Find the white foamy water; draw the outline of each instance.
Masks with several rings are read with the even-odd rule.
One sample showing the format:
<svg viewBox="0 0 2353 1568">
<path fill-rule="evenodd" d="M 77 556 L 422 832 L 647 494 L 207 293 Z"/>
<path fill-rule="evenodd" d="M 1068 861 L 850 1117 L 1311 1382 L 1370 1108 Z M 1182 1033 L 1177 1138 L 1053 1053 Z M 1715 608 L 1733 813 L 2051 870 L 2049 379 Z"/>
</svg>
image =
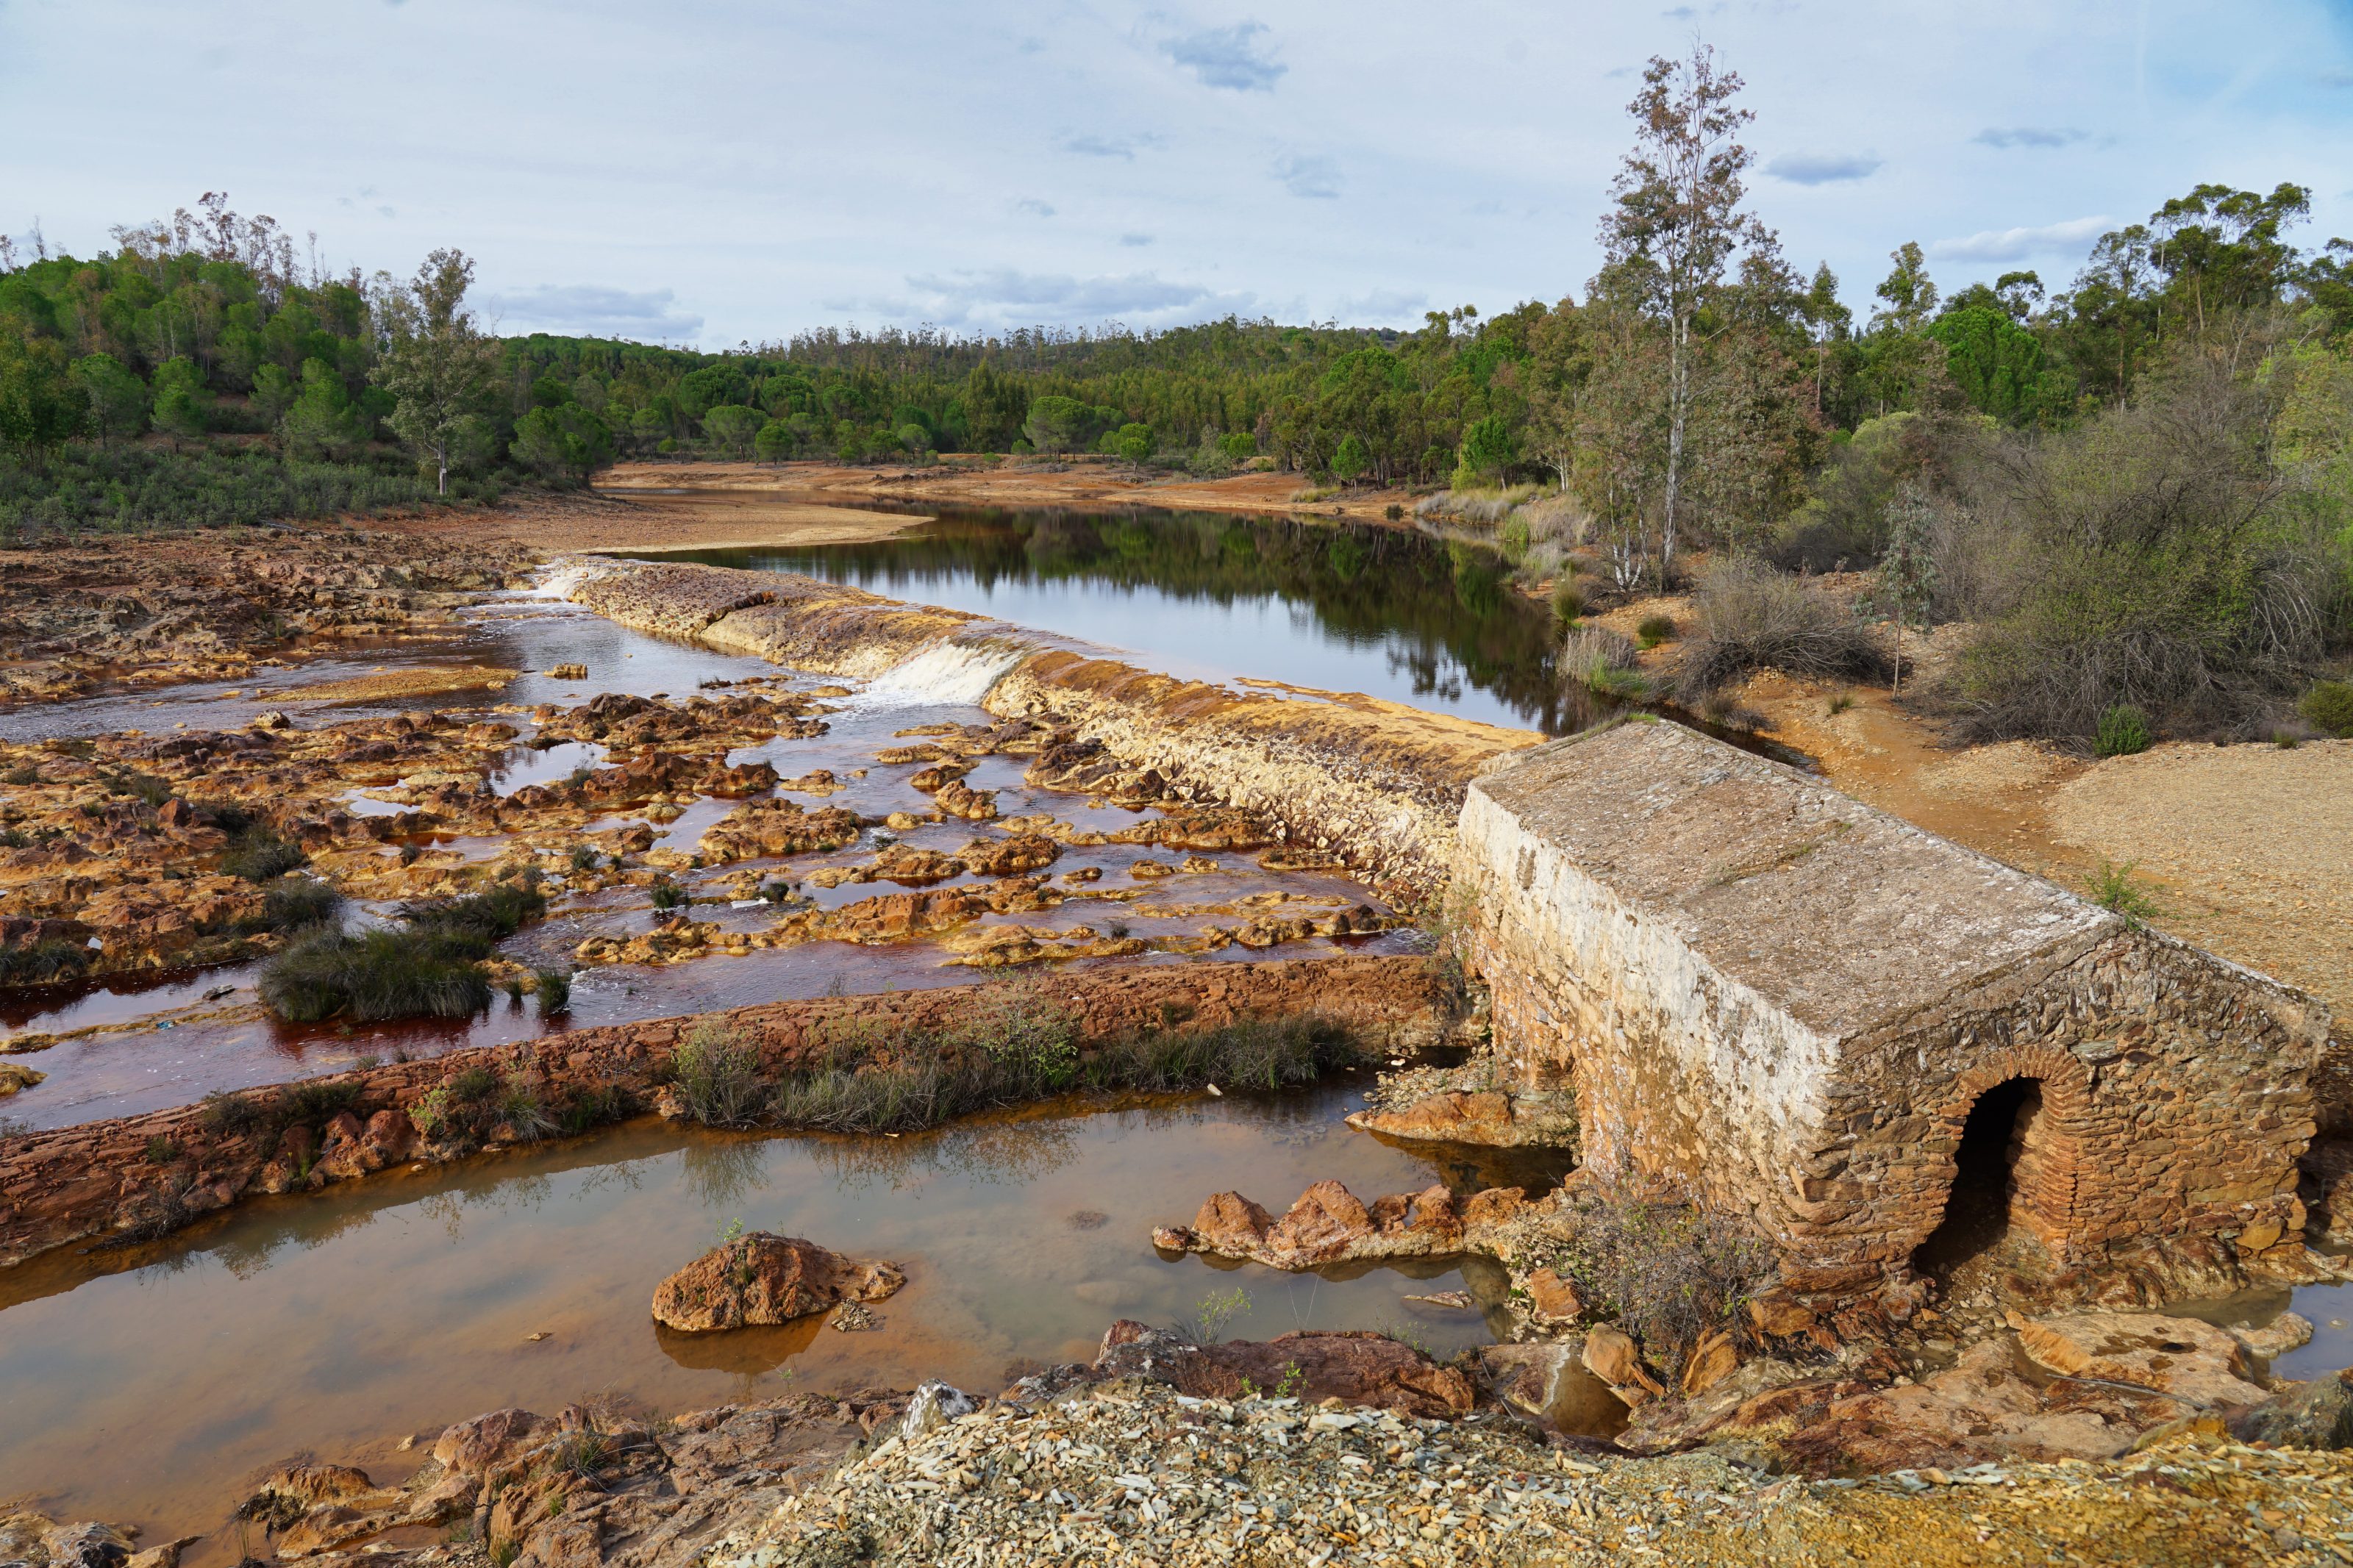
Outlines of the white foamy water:
<svg viewBox="0 0 2353 1568">
<path fill-rule="evenodd" d="M 863 701 L 878 706 L 955 705 L 977 707 L 995 683 L 1033 650 L 996 639 L 976 644 L 951 641 L 935 644 L 874 678 L 860 694 Z"/>
<path fill-rule="evenodd" d="M 536 584 L 519 596 L 565 601 L 584 584 L 619 570 L 618 563 L 600 558 L 566 557 L 559 559 L 548 566 Z"/>
</svg>

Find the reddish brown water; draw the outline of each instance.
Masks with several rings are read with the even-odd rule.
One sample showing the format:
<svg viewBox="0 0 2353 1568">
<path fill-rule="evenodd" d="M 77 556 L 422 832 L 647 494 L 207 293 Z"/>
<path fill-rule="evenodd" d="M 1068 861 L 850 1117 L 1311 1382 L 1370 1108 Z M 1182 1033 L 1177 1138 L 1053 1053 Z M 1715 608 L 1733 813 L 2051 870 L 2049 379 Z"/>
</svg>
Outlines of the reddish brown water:
<svg viewBox="0 0 2353 1568">
<path fill-rule="evenodd" d="M 102 1030 L 24 1057 L 48 1079 L 6 1102 L 7 1115 L 38 1128 L 192 1103 L 205 1094 L 346 1069 L 356 1062 L 515 1041 L 554 1030 L 621 1023 L 797 997 L 966 984 L 980 975 L 927 943 L 866 947 L 826 942 L 667 966 L 610 965 L 580 972 L 568 1014 L 553 1020 L 502 997 L 474 1018 L 358 1026 L 290 1026 L 264 1016 L 254 1004 L 255 964 L 17 991 L 0 1000 L 0 1026 L 13 1034 Z M 502 703 L 576 702 L 600 689 L 685 697 L 703 681 L 776 673 L 765 663 L 632 633 L 572 606 L 512 596 L 474 616 L 465 637 L 375 650 L 373 667 L 438 662 L 495 664 L 533 671 L 579 661 L 596 672 L 594 680 L 557 682 L 529 673 L 496 697 Z M 905 781 L 921 764 L 879 765 L 873 758 L 902 730 L 930 723 L 985 721 L 979 709 L 939 700 L 919 681 L 884 679 L 880 695 L 840 702 L 823 735 L 733 751 L 732 762 L 768 761 L 786 779 L 828 769 L 845 786 L 821 801 L 873 816 L 933 809 Z M 655 913 L 643 889 L 556 900 L 548 918 L 503 944 L 508 955 L 537 964 L 568 965 L 572 952 L 590 934 L 641 935 Z M 1350 903 L 1377 900 L 1345 879 L 1261 872 L 1249 855 L 1218 855 L 1218 875 L 1187 875 L 1148 884 L 1144 905 L 1211 904 L 1275 890 Z M 1105 832 L 1130 825 L 1134 814 L 1025 786 L 1020 759 L 982 758 L 967 783 L 997 793 L 1004 816 L 1040 812 Z M 0 733 L 32 725 L 52 734 L 153 724 L 145 705 L 164 698 L 114 694 L 0 717 Z M 1103 902 L 1079 900 L 1037 914 L 987 919 L 1057 929 L 1118 921 L 1142 938 L 1195 932 L 1214 917 L 1156 917 Z M 519 742 L 490 783 L 501 794 L 601 761 L 602 748 L 568 742 L 538 753 Z M 820 866 L 867 861 L 882 840 L 871 832 L 844 851 L 685 875 L 691 891 L 723 899 L 741 872 L 765 866 L 796 881 Z M 177 688 L 173 700 L 213 726 L 241 722 L 265 706 L 284 706 L 305 727 L 368 709 L 305 710 L 274 690 L 280 673 L 262 700 L 209 699 Z M 1137 859 L 1184 858 L 1125 846 L 1066 850 L 1050 873 L 1097 867 L 1104 888 L 1136 887 L 1127 871 Z M 737 803 L 703 798 L 654 826 L 659 847 L 687 850 Z M 912 846 L 954 851 L 993 829 L 954 820 L 898 836 Z M 734 910 L 724 902 L 696 905 L 694 918 L 748 931 L 773 923 L 773 909 Z M 418 844 L 475 860 L 497 855 L 501 839 L 439 836 Z M 1333 953 L 1343 944 L 1314 940 L 1266 952 L 1230 947 L 1207 961 Z M 828 908 L 898 889 L 889 883 L 803 889 Z M 1346 940 L 1355 951 L 1398 949 L 1409 937 Z M 530 733 L 529 716 L 508 710 L 501 717 Z M 596 826 L 620 826 L 642 818 L 623 815 Z M 1141 962 L 1188 962 L 1170 954 Z"/>
<path fill-rule="evenodd" d="M 991 1393 L 1035 1364 L 1090 1358 L 1107 1323 L 1122 1316 L 1166 1324 L 1237 1286 L 1250 1298 L 1227 1334 L 1260 1339 L 1297 1328 L 1397 1326 L 1440 1352 L 1489 1338 L 1480 1314 L 1406 1302 L 1404 1296 L 1467 1287 L 1448 1263 L 1296 1276 L 1159 1258 L 1147 1241 L 1153 1225 L 1187 1220 L 1204 1195 L 1234 1187 L 1280 1210 L 1314 1180 L 1336 1176 L 1364 1196 L 1449 1180 L 1474 1187 L 1515 1171 L 1451 1168 L 1345 1129 L 1351 1086 L 1277 1100 L 1206 1100 L 988 1121 L 899 1140 L 726 1136 L 638 1122 L 600 1137 L 251 1205 L 135 1254 L 47 1257 L 0 1278 L 0 1478 L 52 1512 L 141 1523 L 151 1542 L 221 1526 L 244 1481 L 300 1452 L 396 1476 L 420 1456 L 394 1453 L 399 1437 L 508 1404 L 547 1411 L 595 1393 L 622 1396 L 665 1413 L 804 1387 L 909 1386 L 930 1375 Z M 653 1288 L 737 1221 L 903 1265 L 910 1285 L 880 1307 L 881 1331 L 849 1334 L 814 1323 L 696 1338 L 659 1331 L 649 1314 Z"/>
</svg>

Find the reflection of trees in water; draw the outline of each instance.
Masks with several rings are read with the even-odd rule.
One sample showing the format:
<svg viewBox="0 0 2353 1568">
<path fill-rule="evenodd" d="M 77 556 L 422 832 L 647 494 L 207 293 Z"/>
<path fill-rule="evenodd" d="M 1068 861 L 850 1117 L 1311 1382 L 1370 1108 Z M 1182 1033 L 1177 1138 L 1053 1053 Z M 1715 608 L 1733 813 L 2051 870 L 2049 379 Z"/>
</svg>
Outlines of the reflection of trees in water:
<svg viewBox="0 0 2353 1568">
<path fill-rule="evenodd" d="M 1508 590 L 1508 564 L 1493 551 L 1460 542 L 1440 542 L 1410 531 L 1196 513 L 1152 515 L 970 511 L 951 513 L 884 542 L 816 548 L 698 552 L 686 558 L 758 569 L 808 572 L 891 592 L 916 595 L 924 582 L 969 576 L 980 584 L 1079 580 L 1226 604 L 1271 595 L 1310 608 L 1323 635 L 1348 645 L 1388 647 L 1391 668 L 1408 673 L 1418 694 L 1459 698 L 1463 679 L 1547 731 L 1559 727 L 1554 652 L 1556 632 L 1549 609 Z"/>
<path fill-rule="evenodd" d="M 734 1136 L 716 1133 L 697 1137 L 681 1149 L 681 1176 L 685 1194 L 705 1209 L 724 1209 L 737 1206 L 747 1194 L 769 1185 L 765 1167 L 767 1141 L 757 1136 Z"/>
<path fill-rule="evenodd" d="M 971 1181 L 1021 1184 L 1071 1164 L 1078 1156 L 1077 1121 L 1059 1117 L 994 1120 L 961 1124 L 932 1132 L 893 1138 L 854 1136 L 808 1138 L 807 1146 L 813 1164 L 831 1176 L 839 1191 L 853 1194 L 879 1187 L 896 1192 L 938 1174 Z"/>
</svg>

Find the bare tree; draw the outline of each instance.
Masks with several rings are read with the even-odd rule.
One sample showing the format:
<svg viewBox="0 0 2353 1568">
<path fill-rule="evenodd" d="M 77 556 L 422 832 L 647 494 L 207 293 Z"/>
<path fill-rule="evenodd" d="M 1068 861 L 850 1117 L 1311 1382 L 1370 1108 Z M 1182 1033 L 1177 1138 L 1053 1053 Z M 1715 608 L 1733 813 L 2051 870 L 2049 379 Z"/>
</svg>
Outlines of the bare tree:
<svg viewBox="0 0 2353 1568">
<path fill-rule="evenodd" d="M 498 378 L 500 350 L 496 340 L 480 333 L 464 300 L 474 272 L 471 260 L 454 248 L 431 252 L 408 285 L 385 290 L 381 301 L 386 343 L 374 376 L 396 400 L 389 422 L 396 434 L 437 469 L 437 493 L 447 494 L 448 474 L 480 443 L 484 433 L 483 411 Z"/>
<path fill-rule="evenodd" d="M 1736 137 L 1754 113 L 1731 102 L 1744 84 L 1737 73 L 1717 70 L 1711 47 L 1695 42 L 1688 60 L 1652 57 L 1644 73 L 1644 88 L 1628 106 L 1639 130 L 1611 189 L 1616 207 L 1602 222 L 1599 237 L 1609 265 L 1666 328 L 1666 437 L 1659 566 L 1662 584 L 1672 571 L 1682 514 L 1686 445 L 1694 392 L 1694 321 L 1723 287 L 1731 259 L 1743 248 L 1772 245 L 1769 230 L 1739 208 L 1745 191 L 1741 177 L 1753 155 Z"/>
</svg>

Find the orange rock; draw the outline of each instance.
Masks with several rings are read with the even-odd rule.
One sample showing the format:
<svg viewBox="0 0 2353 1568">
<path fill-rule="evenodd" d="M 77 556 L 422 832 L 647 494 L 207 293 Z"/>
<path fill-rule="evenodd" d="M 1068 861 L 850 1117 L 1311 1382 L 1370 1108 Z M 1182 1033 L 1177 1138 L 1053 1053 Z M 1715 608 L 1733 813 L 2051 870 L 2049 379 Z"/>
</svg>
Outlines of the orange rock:
<svg viewBox="0 0 2353 1568">
<path fill-rule="evenodd" d="M 1736 1370 L 1740 1359 L 1730 1334 L 1718 1329 L 1703 1335 L 1686 1360 L 1682 1379 L 1683 1393 L 1688 1397 L 1694 1397 L 1707 1391 Z"/>
<path fill-rule="evenodd" d="M 1535 1270 L 1525 1282 L 1533 1315 L 1540 1323 L 1575 1322 L 1584 1315 L 1585 1304 L 1573 1281 L 1563 1278 L 1551 1267 Z"/>
<path fill-rule="evenodd" d="M 1638 1346 L 1631 1337 L 1620 1330 L 1605 1323 L 1588 1331 L 1582 1354 L 1585 1366 L 1631 1405 L 1640 1405 L 1644 1395 L 1663 1395 L 1664 1388 L 1643 1366 Z"/>
<path fill-rule="evenodd" d="M 755 1231 L 720 1247 L 661 1282 L 653 1298 L 653 1317 L 670 1329 L 693 1332 L 784 1323 L 851 1300 L 869 1301 L 885 1299 L 904 1285 L 904 1273 L 890 1263 L 847 1258 L 806 1240 Z"/>
</svg>

